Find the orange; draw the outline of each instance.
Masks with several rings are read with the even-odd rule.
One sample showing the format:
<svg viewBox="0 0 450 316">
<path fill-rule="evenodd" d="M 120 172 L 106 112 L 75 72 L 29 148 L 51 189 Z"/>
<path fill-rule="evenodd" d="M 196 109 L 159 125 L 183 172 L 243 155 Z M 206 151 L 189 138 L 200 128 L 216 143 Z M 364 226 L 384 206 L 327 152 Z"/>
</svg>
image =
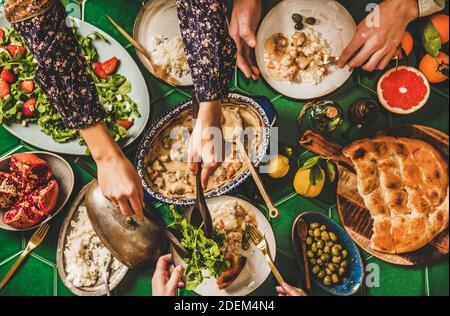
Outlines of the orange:
<svg viewBox="0 0 450 316">
<path fill-rule="evenodd" d="M 442 43 L 443 44 L 445 44 L 449 42 L 449 16 L 444 14 L 436 14 L 431 17 L 431 21 L 433 25 L 436 29 L 440 35 Z"/>
<path fill-rule="evenodd" d="M 430 83 L 439 83 L 444 81 L 449 78 L 444 74 L 444 70 L 449 68 L 449 56 L 441 51 L 436 59 L 427 53 L 422 59 L 419 66 L 420 71 L 423 73 Z"/>
<path fill-rule="evenodd" d="M 413 49 L 414 44 L 412 35 L 408 32 L 406 31 L 402 40 L 401 45 L 401 46 L 403 50 L 406 54 L 406 56 L 409 56 L 411 53 Z M 394 58 L 398 58 L 402 59 L 403 57 L 403 52 L 399 49 L 397 50 L 399 50 L 396 57 Z"/>
</svg>

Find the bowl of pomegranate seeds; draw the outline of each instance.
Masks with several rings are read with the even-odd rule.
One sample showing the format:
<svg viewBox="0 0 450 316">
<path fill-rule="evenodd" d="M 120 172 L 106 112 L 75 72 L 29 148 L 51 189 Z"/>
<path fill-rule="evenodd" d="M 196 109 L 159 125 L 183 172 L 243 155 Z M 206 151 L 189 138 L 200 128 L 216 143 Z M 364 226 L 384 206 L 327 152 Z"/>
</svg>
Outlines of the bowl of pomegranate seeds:
<svg viewBox="0 0 450 316">
<path fill-rule="evenodd" d="M 23 231 L 33 229 L 45 222 L 49 221 L 62 209 L 69 199 L 74 187 L 75 179 L 73 171 L 69 164 L 61 157 L 52 153 L 42 152 L 32 152 L 28 153 L 18 153 L 0 160 L 0 228 L 12 231 Z"/>
</svg>

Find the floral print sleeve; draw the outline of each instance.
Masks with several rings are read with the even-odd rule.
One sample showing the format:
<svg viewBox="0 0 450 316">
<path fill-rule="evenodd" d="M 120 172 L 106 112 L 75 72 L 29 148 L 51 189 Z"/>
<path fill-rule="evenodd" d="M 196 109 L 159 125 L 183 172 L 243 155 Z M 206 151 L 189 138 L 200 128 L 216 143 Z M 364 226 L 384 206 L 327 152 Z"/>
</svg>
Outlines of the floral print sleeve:
<svg viewBox="0 0 450 316">
<path fill-rule="evenodd" d="M 179 21 L 188 61 L 193 79 L 194 87 L 194 95 L 198 102 L 212 101 L 221 99 L 227 95 L 229 84 L 234 68 L 236 61 L 236 49 L 234 41 L 228 34 L 227 22 L 226 18 L 227 14 L 227 0 L 177 0 Z"/>
<path fill-rule="evenodd" d="M 38 63 L 35 80 L 61 115 L 67 128 L 72 129 L 80 129 L 94 124 L 104 118 L 106 114 L 99 101 L 99 97 L 93 80 L 89 74 L 89 68 L 84 59 L 75 35 L 67 24 L 67 15 L 64 7 L 60 1 L 56 1 L 53 5 L 42 13 L 12 24 L 21 35 Z"/>
</svg>

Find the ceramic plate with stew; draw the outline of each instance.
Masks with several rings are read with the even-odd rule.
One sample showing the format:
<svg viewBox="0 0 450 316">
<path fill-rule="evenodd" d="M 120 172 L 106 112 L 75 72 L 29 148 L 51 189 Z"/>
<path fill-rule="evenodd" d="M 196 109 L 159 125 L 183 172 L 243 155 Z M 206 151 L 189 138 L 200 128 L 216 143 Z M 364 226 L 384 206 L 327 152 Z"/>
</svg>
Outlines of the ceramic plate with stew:
<svg viewBox="0 0 450 316">
<path fill-rule="evenodd" d="M 144 189 L 148 195 L 164 203 L 180 205 L 190 205 L 195 203 L 195 177 L 188 171 L 187 164 L 188 142 L 193 128 L 192 101 L 187 101 L 164 115 L 154 124 L 141 143 L 136 160 L 138 173 L 143 180 Z M 237 126 L 241 127 L 250 138 L 246 145 L 253 154 L 254 165 L 258 166 L 266 156 L 266 152 L 269 146 L 270 130 L 276 119 L 276 112 L 268 99 L 263 97 L 249 97 L 237 94 L 229 94 L 228 98 L 223 101 L 222 111 L 223 115 L 222 126 L 225 139 L 228 139 Z M 225 160 L 210 178 L 205 194 L 206 198 L 216 197 L 227 193 L 234 189 L 242 183 L 250 176 L 250 172 L 237 156 L 236 145 L 231 142 L 226 142 Z"/>
<path fill-rule="evenodd" d="M 256 57 L 259 68 L 264 78 L 270 86 L 283 95 L 297 99 L 308 99 L 317 98 L 333 92 L 343 85 L 351 75 L 352 71 L 348 66 L 340 70 L 333 64 L 323 66 L 324 55 L 339 57 L 355 33 L 356 25 L 352 17 L 346 9 L 335 0 L 285 0 L 276 5 L 266 16 L 262 22 L 257 35 Z"/>
</svg>

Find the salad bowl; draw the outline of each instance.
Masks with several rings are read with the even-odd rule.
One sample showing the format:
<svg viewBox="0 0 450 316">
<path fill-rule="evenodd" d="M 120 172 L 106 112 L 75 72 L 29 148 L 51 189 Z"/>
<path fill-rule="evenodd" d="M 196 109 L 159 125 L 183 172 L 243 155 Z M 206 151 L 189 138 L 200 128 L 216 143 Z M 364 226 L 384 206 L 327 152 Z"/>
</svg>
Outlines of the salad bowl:
<svg viewBox="0 0 450 316">
<path fill-rule="evenodd" d="M 178 205 L 191 205 L 195 203 L 195 198 L 185 198 L 169 197 L 162 194 L 153 189 L 148 183 L 146 179 L 146 156 L 155 145 L 156 140 L 163 130 L 172 122 L 188 111 L 192 109 L 192 99 L 190 99 L 180 105 L 170 110 L 155 122 L 143 139 L 138 149 L 136 159 L 137 171 L 142 180 L 145 193 L 147 198 L 152 198 L 164 203 Z M 270 101 L 264 97 L 250 97 L 234 93 L 230 93 L 224 103 L 228 102 L 236 104 L 245 105 L 251 107 L 258 116 L 262 124 L 262 131 L 261 143 L 253 161 L 254 165 L 258 167 L 265 157 L 270 144 L 270 128 L 274 126 L 277 116 L 274 108 Z M 220 186 L 205 193 L 205 198 L 217 197 L 226 194 L 235 189 L 247 179 L 250 175 L 250 171 L 246 168 L 245 171 Z"/>
</svg>

